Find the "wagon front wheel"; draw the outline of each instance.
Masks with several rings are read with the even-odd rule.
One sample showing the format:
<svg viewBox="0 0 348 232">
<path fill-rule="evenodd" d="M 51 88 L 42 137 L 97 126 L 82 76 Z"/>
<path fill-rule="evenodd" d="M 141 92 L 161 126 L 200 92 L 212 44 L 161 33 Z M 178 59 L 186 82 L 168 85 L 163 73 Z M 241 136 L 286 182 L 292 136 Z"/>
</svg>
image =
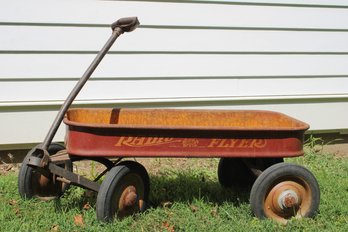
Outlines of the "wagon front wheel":
<svg viewBox="0 0 348 232">
<path fill-rule="evenodd" d="M 139 163 L 132 161 L 125 161 L 120 163 L 109 171 L 101 185 L 97 196 L 96 211 L 98 220 L 105 221 L 110 221 L 116 217 L 121 219 L 123 218 L 145 210 L 149 194 L 149 177 L 145 168 Z"/>
<path fill-rule="evenodd" d="M 35 148 L 28 152 L 22 163 L 18 176 L 18 188 L 20 196 L 25 199 L 30 199 L 34 197 L 39 198 L 43 200 L 47 200 L 56 198 L 62 195 L 69 186 L 70 185 L 59 181 L 54 181 L 54 178 L 52 174 L 48 172 L 44 175 L 34 168 L 29 166 L 28 167 L 29 160 Z M 60 151 L 66 149 L 63 145 L 56 143 L 52 143 L 48 148 L 47 152 L 51 155 L 55 154 Z M 67 160 L 62 164 L 58 165 L 69 171 L 72 171 L 72 164 L 71 160 Z"/>
<path fill-rule="evenodd" d="M 280 163 L 272 166 L 264 171 L 256 180 L 251 190 L 250 197 L 251 208 L 256 217 L 263 219 L 266 218 L 270 218 L 283 224 L 286 224 L 289 219 L 293 217 L 297 218 L 310 217 L 314 217 L 318 211 L 320 198 L 320 192 L 318 184 L 313 174 L 307 169 L 298 165 L 287 163 Z"/>
</svg>

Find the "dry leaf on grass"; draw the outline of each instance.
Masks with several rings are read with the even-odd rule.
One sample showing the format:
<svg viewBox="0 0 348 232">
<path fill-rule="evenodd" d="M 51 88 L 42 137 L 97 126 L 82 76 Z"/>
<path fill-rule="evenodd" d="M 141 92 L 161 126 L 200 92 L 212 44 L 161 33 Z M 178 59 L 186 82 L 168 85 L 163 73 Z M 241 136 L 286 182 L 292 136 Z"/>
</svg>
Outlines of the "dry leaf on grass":
<svg viewBox="0 0 348 232">
<path fill-rule="evenodd" d="M 163 228 L 170 232 L 175 232 L 174 226 L 169 224 L 169 223 L 165 221 L 165 223 L 164 221 L 162 225 L 163 227 Z"/>
<path fill-rule="evenodd" d="M 169 201 L 163 201 L 165 202 L 161 202 L 162 207 L 165 208 L 170 208 L 171 207 L 173 203 Z"/>
<path fill-rule="evenodd" d="M 74 224 L 78 226 L 83 227 L 84 225 L 84 223 L 83 216 L 80 214 L 76 215 L 74 217 Z"/>
<path fill-rule="evenodd" d="M 18 204 L 16 200 L 13 199 L 9 201 L 8 204 L 13 207 L 13 210 L 16 216 L 20 216 L 21 215 L 20 210 L 18 207 Z"/>
<path fill-rule="evenodd" d="M 59 230 L 59 225 L 55 224 L 51 226 L 51 230 L 50 231 L 54 232 L 58 232 Z"/>
<path fill-rule="evenodd" d="M 88 201 L 85 205 L 84 203 L 83 209 L 85 210 L 89 210 L 91 207 Z"/>
<path fill-rule="evenodd" d="M 16 207 L 14 210 L 15 215 L 17 216 L 21 216 L 21 214 L 20 209 Z"/>
<path fill-rule="evenodd" d="M 9 205 L 13 206 L 17 205 L 17 201 L 15 200 L 10 200 L 9 203 Z"/>
<path fill-rule="evenodd" d="M 213 217 L 217 217 L 218 215 L 218 206 L 216 206 L 211 210 L 211 214 Z"/>
<path fill-rule="evenodd" d="M 190 207 L 190 208 L 193 213 L 197 212 L 199 208 L 196 206 L 191 204 Z"/>
</svg>

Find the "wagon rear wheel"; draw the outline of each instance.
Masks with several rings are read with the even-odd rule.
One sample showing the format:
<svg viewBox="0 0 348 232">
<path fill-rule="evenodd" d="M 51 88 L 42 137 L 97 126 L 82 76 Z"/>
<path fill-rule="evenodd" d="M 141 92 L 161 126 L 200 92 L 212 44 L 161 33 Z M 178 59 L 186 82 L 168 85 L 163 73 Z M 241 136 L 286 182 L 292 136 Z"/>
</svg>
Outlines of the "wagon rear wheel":
<svg viewBox="0 0 348 232">
<path fill-rule="evenodd" d="M 261 219 L 270 218 L 281 223 L 286 224 L 288 220 L 292 217 L 300 218 L 305 217 L 314 217 L 318 211 L 320 198 L 320 192 L 318 184 L 312 173 L 306 168 L 294 164 L 284 163 L 279 163 L 267 169 L 258 177 L 253 186 L 250 195 L 250 201 L 252 210 L 255 215 Z"/>
<path fill-rule="evenodd" d="M 221 158 L 219 162 L 218 169 L 218 178 L 219 182 L 223 187 L 228 188 L 234 186 L 241 187 L 245 187 L 249 183 L 254 181 L 254 178 L 252 173 L 245 164 L 241 158 Z"/>
<path fill-rule="evenodd" d="M 122 219 L 123 218 L 145 210 L 148 201 L 149 191 L 149 177 L 145 168 L 139 163 L 132 161 L 125 161 L 120 163 L 109 171 L 101 185 L 97 196 L 96 211 L 98 220 L 105 221 L 111 221 L 115 217 Z"/>
<path fill-rule="evenodd" d="M 250 187 L 254 182 L 259 175 L 266 169 L 274 164 L 278 163 L 283 162 L 283 158 L 221 158 L 219 162 L 218 169 L 218 178 L 219 182 L 222 186 L 227 188 L 232 186 L 243 187 Z"/>
<path fill-rule="evenodd" d="M 34 168 L 27 165 L 32 154 L 35 148 L 30 151 L 24 159 L 21 166 L 19 173 L 18 180 L 18 187 L 20 196 L 25 199 L 30 199 L 34 197 L 39 198 L 43 200 L 47 200 L 55 198 L 61 196 L 64 192 L 69 186 L 69 185 L 53 179 L 53 175 L 48 172 L 44 175 L 40 173 Z M 65 149 L 65 147 L 61 145 L 56 143 L 52 143 L 49 147 L 47 151 L 51 155 L 55 154 L 61 150 Z M 69 160 L 62 163 L 64 164 L 59 165 L 67 170 L 72 171 L 72 162 Z"/>
</svg>

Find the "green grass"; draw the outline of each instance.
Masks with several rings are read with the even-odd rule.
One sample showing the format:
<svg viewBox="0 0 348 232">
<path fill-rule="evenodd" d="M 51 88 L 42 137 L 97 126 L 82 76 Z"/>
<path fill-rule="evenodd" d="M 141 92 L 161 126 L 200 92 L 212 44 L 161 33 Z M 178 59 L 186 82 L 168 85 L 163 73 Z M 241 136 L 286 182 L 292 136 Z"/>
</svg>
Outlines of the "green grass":
<svg viewBox="0 0 348 232">
<path fill-rule="evenodd" d="M 316 231 L 348 231 L 348 158 L 336 158 L 330 155 L 316 154 L 309 152 L 304 157 L 285 160 L 288 162 L 293 162 L 308 167 L 317 178 L 321 189 L 321 198 L 320 211 L 316 218 L 312 219 L 292 220 L 285 227 L 270 220 L 258 220 L 252 215 L 248 201 L 249 196 L 247 191 L 229 189 L 224 189 L 219 186 L 216 175 L 217 159 L 198 160 L 188 160 L 189 164 L 180 169 L 166 166 L 154 175 L 150 175 L 151 183 L 150 208 L 144 213 L 108 224 L 101 223 L 96 220 L 95 209 L 95 197 L 87 197 L 83 189 L 75 187 L 70 188 L 60 200 L 44 202 L 37 200 L 23 201 L 19 196 L 17 190 L 17 177 L 15 173 L 0 176 L 0 220 L 1 224 L 0 231 Z M 78 225 L 74 220 L 75 215 L 81 215 L 83 219 L 83 225 Z"/>
</svg>

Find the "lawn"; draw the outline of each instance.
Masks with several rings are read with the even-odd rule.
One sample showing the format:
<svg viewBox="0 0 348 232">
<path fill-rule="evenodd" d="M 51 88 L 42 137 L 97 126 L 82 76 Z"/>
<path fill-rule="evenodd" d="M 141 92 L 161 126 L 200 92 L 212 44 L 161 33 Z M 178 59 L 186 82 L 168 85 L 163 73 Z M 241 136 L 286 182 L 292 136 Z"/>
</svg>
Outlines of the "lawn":
<svg viewBox="0 0 348 232">
<path fill-rule="evenodd" d="M 149 169 L 151 184 L 150 207 L 145 213 L 107 224 L 100 223 L 96 220 L 95 205 L 96 196 L 80 188 L 72 187 L 58 200 L 44 202 L 37 200 L 24 201 L 19 196 L 17 188 L 17 172 L 2 172 L 0 179 L 0 218 L 1 224 L 0 231 L 317 231 L 348 231 L 348 158 L 340 158 L 327 154 L 322 154 L 309 151 L 304 157 L 288 159 L 284 162 L 298 163 L 310 169 L 318 180 L 321 191 L 320 213 L 313 219 L 291 220 L 285 227 L 270 220 L 259 220 L 252 215 L 248 201 L 249 195 L 248 191 L 221 188 L 217 180 L 216 172 L 218 159 L 156 159 L 148 160 L 145 165 Z"/>
</svg>

